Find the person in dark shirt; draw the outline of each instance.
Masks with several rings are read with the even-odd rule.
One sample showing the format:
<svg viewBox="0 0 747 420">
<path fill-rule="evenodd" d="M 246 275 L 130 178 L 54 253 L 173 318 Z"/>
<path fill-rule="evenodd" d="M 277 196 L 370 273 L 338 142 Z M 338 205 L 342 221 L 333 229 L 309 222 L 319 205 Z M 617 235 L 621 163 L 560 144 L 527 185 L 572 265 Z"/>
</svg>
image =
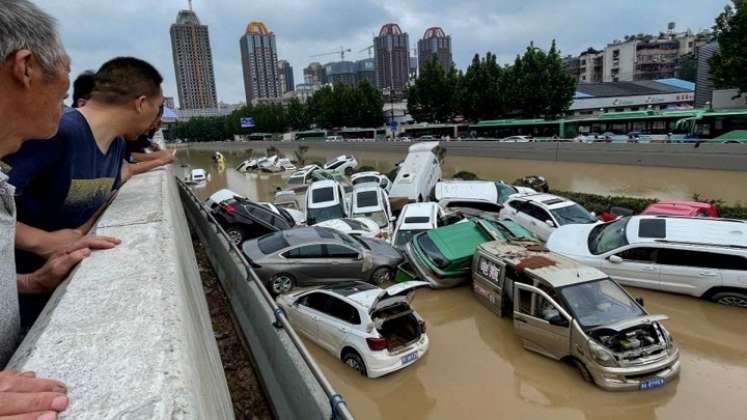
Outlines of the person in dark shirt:
<svg viewBox="0 0 747 420">
<path fill-rule="evenodd" d="M 85 105 L 89 98 L 94 87 L 95 77 L 95 71 L 87 70 L 78 75 L 78 76 L 73 83 L 73 99 L 72 108 L 79 108 Z"/>
<path fill-rule="evenodd" d="M 16 261 L 18 273 L 32 272 L 44 263 L 45 259 L 75 242 L 90 230 L 101 210 L 129 175 L 123 159 L 127 140 L 134 140 L 153 125 L 163 101 L 161 86 L 162 77 L 152 65 L 140 59 L 129 57 L 118 57 L 104 64 L 96 73 L 94 87 L 90 97 L 83 107 L 63 113 L 58 133 L 49 140 L 32 140 L 25 142 L 19 151 L 4 160 L 13 168 L 9 171 L 10 182 L 16 187 L 18 216 L 16 239 Z M 36 318 L 46 299 L 38 298 L 35 305 L 28 305 L 21 299 L 22 324 L 28 325 Z"/>
</svg>

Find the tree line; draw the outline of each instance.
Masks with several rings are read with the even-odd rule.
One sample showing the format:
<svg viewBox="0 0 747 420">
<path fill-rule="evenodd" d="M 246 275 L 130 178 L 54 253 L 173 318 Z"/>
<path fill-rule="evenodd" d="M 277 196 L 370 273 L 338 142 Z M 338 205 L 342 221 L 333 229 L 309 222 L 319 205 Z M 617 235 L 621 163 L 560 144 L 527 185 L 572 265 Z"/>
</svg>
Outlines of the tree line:
<svg viewBox="0 0 747 420">
<path fill-rule="evenodd" d="M 551 47 L 547 52 L 531 43 L 522 55 L 518 55 L 513 64 L 502 66 L 497 61 L 496 55 L 489 52 L 482 59 L 477 53 L 464 73 L 452 69 L 446 73 L 435 58 L 426 63 L 414 83 L 407 89 L 408 111 L 417 122 L 448 122 L 459 116 L 471 121 L 509 117 L 516 118 L 554 118 L 564 113 L 571 106 L 576 86 L 575 79 L 564 67 L 554 40 Z"/>
<path fill-rule="evenodd" d="M 332 86 L 324 86 L 304 103 L 294 98 L 285 105 L 271 103 L 247 104 L 237 109 L 227 116 L 213 117 L 198 117 L 176 123 L 175 138 L 185 138 L 194 141 L 209 141 L 231 139 L 236 135 L 248 135 L 254 133 L 283 133 L 291 130 L 300 131 L 315 128 L 332 129 L 346 127 L 378 127 L 384 123 L 383 108 L 384 102 L 381 93 L 366 80 L 355 86 L 344 83 L 338 83 Z M 243 117 L 252 117 L 255 127 L 242 128 L 240 122 Z"/>
</svg>

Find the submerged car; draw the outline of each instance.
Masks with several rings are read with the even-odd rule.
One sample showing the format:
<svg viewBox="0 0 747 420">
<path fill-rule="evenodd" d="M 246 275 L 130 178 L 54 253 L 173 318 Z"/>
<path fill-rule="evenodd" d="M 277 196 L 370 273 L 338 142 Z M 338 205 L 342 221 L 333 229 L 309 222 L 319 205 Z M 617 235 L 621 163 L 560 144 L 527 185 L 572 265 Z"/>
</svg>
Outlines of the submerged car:
<svg viewBox="0 0 747 420">
<path fill-rule="evenodd" d="M 430 197 L 436 184 L 441 178 L 442 172 L 438 158 L 434 153 L 439 144 L 438 142 L 427 142 L 415 144 L 409 147 L 407 157 L 400 165 L 389 193 L 391 205 L 394 211 L 398 211 L 406 204 L 413 202 L 424 202 Z"/>
<path fill-rule="evenodd" d="M 542 240 L 547 241 L 553 231 L 558 227 L 570 224 L 593 224 L 599 222 L 595 215 L 591 213 L 578 204 L 565 198 L 549 194 L 533 194 L 513 196 L 506 201 L 504 209 L 500 213 L 501 217 L 510 219 L 530 230 Z"/>
<path fill-rule="evenodd" d="M 438 227 L 442 216 L 442 211 L 436 203 L 430 202 L 424 203 L 413 203 L 405 205 L 402 209 L 397 222 L 392 238 L 391 242 L 394 247 L 398 249 L 404 249 L 405 245 L 411 240 L 413 236 L 421 232 L 427 231 Z"/>
<path fill-rule="evenodd" d="M 324 166 L 324 169 L 337 172 L 343 174 L 348 175 L 352 175 L 353 172 L 358 165 L 358 162 L 354 156 L 350 155 L 340 155 L 326 163 Z"/>
<path fill-rule="evenodd" d="M 367 171 L 363 172 L 359 172 L 351 175 L 350 180 L 353 186 L 360 184 L 367 183 L 375 183 L 379 185 L 383 189 L 388 192 L 391 188 L 391 182 L 387 176 L 380 173 L 376 171 Z"/>
<path fill-rule="evenodd" d="M 477 246 L 485 242 L 496 240 L 527 241 L 534 243 L 539 243 L 539 239 L 529 231 L 514 222 L 506 220 L 489 220 L 474 218 L 462 222 L 420 233 L 414 236 L 412 240 L 405 245 L 405 255 L 411 266 L 422 280 L 427 281 L 432 288 L 444 288 L 453 287 L 469 279 L 472 260 L 473 255 Z"/>
<path fill-rule="evenodd" d="M 351 236 L 329 228 L 313 226 L 286 230 L 266 235 L 254 240 L 244 242 L 242 249 L 257 275 L 274 295 L 286 293 L 296 287 L 311 286 L 346 281 L 362 280 L 376 284 L 382 284 L 390 279 L 395 269 L 402 261 L 402 255 L 388 243 L 374 239 Z"/>
<path fill-rule="evenodd" d="M 718 218 L 719 214 L 717 209 L 713 204 L 693 201 L 686 201 L 671 200 L 667 201 L 660 201 L 647 206 L 641 214 L 648 215 L 664 215 L 690 217 L 703 217 Z"/>
<path fill-rule="evenodd" d="M 256 238 L 265 234 L 294 227 L 296 222 L 293 216 L 285 209 L 276 207 L 271 208 L 246 198 L 237 195 L 216 203 L 211 199 L 211 213 L 226 232 L 233 243 L 239 245 L 246 240 Z M 219 195 L 212 198 L 218 199 Z"/>
<path fill-rule="evenodd" d="M 377 183 L 364 183 L 355 185 L 353 190 L 351 215 L 354 217 L 363 217 L 371 219 L 376 223 L 383 234 L 383 239 L 388 240 L 391 235 L 391 224 L 395 219 L 392 213 L 388 196 L 385 190 L 381 189 Z"/>
<path fill-rule="evenodd" d="M 344 189 L 340 183 L 330 180 L 316 181 L 309 186 L 306 192 L 305 207 L 307 224 L 312 225 L 332 219 L 344 218 L 350 216 L 350 205 L 346 198 Z"/>
<path fill-rule="evenodd" d="M 472 266 L 473 291 L 480 302 L 499 316 L 512 316 L 515 333 L 521 337 L 524 348 L 551 358 L 569 362 L 578 370 L 583 379 L 607 390 L 647 390 L 660 387 L 676 378 L 680 370 L 679 351 L 673 339 L 661 322 L 668 318 L 663 315 L 651 315 L 618 284 L 601 271 L 583 265 L 561 255 L 553 253 L 542 247 L 497 241 L 483 244 L 478 247 Z"/>
<path fill-rule="evenodd" d="M 379 377 L 411 365 L 425 354 L 429 346 L 429 341 L 424 320 L 409 306 L 416 288 L 426 286 L 424 282 L 412 281 L 395 285 L 385 289 L 361 282 L 344 282 L 285 295 L 276 298 L 278 305 L 285 310 L 294 328 L 361 374 L 373 378 Z"/>
</svg>

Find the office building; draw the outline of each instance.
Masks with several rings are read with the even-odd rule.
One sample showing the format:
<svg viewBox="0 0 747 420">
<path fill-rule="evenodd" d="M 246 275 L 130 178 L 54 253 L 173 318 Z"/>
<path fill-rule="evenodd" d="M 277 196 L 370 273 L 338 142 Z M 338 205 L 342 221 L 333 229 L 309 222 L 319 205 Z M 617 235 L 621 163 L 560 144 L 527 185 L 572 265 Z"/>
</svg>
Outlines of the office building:
<svg viewBox="0 0 747 420">
<path fill-rule="evenodd" d="M 401 31 L 400 27 L 394 23 L 389 23 L 382 26 L 379 35 L 374 38 L 374 54 L 376 69 L 377 87 L 382 90 L 389 90 L 395 95 L 401 94 L 406 86 L 409 79 L 410 66 L 409 55 L 409 38 L 407 33 Z"/>
<path fill-rule="evenodd" d="M 303 70 L 304 78 L 304 84 L 315 85 L 321 85 L 326 83 L 326 79 L 325 70 L 324 66 L 317 62 L 312 62 Z"/>
<path fill-rule="evenodd" d="M 196 14 L 191 8 L 190 1 L 190 9 L 179 11 L 176 21 L 170 28 L 170 34 L 179 105 L 181 109 L 198 109 L 213 108 L 217 106 L 217 97 L 212 57 L 209 39 L 208 27 L 201 24 Z"/>
<path fill-rule="evenodd" d="M 278 98 L 282 95 L 278 73 L 278 61 L 275 34 L 269 31 L 265 24 L 261 22 L 250 22 L 247 26 L 245 34 L 240 39 L 241 57 L 246 98 L 247 103 L 252 103 L 254 99 Z"/>
<path fill-rule="evenodd" d="M 451 45 L 451 37 L 444 32 L 442 28 L 438 27 L 431 27 L 425 31 L 422 39 L 418 40 L 417 53 L 418 67 L 421 71 L 425 63 L 429 61 L 435 56 L 442 68 L 447 72 L 453 67 L 453 61 Z"/>
<path fill-rule="evenodd" d="M 295 83 L 294 82 L 293 67 L 285 60 L 278 60 L 278 75 L 280 86 L 280 91 L 281 95 L 287 92 L 294 90 Z"/>
<path fill-rule="evenodd" d="M 366 80 L 373 86 L 376 87 L 376 79 L 375 62 L 373 58 L 369 58 L 356 61 L 356 83 L 360 83 L 361 81 Z"/>
<path fill-rule="evenodd" d="M 324 73 L 326 77 L 326 82 L 331 84 L 340 83 L 346 83 L 352 85 L 356 84 L 356 66 L 354 62 L 348 61 L 341 61 L 337 62 L 331 62 L 324 65 Z"/>
</svg>

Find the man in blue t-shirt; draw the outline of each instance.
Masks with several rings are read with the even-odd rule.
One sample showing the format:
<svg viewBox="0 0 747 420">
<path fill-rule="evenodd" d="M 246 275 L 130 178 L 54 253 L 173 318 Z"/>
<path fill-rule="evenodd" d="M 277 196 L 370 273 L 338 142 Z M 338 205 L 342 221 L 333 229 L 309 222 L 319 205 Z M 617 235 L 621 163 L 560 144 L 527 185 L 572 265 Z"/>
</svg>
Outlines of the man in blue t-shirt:
<svg viewBox="0 0 747 420">
<path fill-rule="evenodd" d="M 122 167 L 127 140 L 134 140 L 151 127 L 163 102 L 161 87 L 162 78 L 158 71 L 147 62 L 131 57 L 118 57 L 104 64 L 96 73 L 94 87 L 90 98 L 83 107 L 65 112 L 61 120 L 58 133 L 49 140 L 28 140 L 18 152 L 4 159 L 12 168 L 9 173 L 10 181 L 16 188 L 18 215 L 16 238 L 18 273 L 31 272 L 42 265 L 46 258 L 77 240 L 91 228 L 100 209 L 105 205 L 129 172 Z M 22 319 L 24 311 L 22 300 Z"/>
</svg>

